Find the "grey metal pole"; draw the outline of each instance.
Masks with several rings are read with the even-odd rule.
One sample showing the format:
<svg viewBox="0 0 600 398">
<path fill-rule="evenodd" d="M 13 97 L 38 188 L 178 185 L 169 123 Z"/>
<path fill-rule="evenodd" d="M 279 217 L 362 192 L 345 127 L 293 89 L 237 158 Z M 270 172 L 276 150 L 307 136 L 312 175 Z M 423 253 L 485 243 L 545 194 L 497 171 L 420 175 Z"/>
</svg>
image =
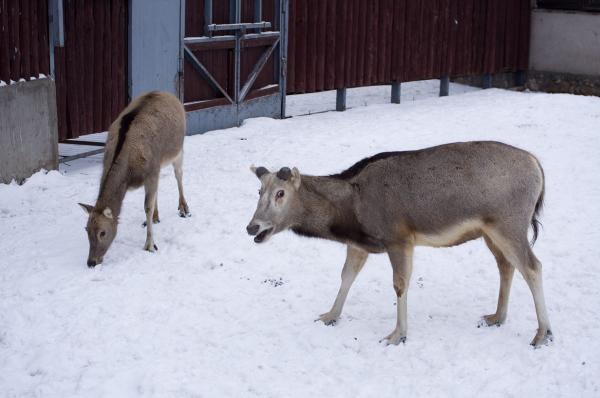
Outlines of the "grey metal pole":
<svg viewBox="0 0 600 398">
<path fill-rule="evenodd" d="M 185 18 L 186 0 L 180 0 L 180 38 L 178 72 L 178 97 L 182 103 L 185 102 L 184 89 L 184 66 L 185 54 L 184 50 L 185 30 Z"/>
<path fill-rule="evenodd" d="M 55 47 L 64 47 L 64 28 L 63 5 L 63 0 L 50 0 L 48 3 L 48 14 L 49 36 L 48 34 L 49 42 L 49 59 L 50 75 L 52 78 L 56 78 L 55 73 Z"/>
<path fill-rule="evenodd" d="M 346 109 L 346 88 L 339 88 L 341 89 L 337 89 L 336 96 L 336 111 L 345 111 Z"/>
<path fill-rule="evenodd" d="M 212 36 L 212 32 L 209 31 L 208 26 L 208 25 L 212 24 L 213 18 L 213 1 L 211 0 L 205 0 L 204 6 L 204 35 L 207 36 Z"/>
<path fill-rule="evenodd" d="M 402 103 L 401 102 L 401 83 L 397 81 L 392 81 L 391 88 L 391 103 L 398 104 Z"/>
<path fill-rule="evenodd" d="M 254 22 L 261 22 L 262 20 L 262 0 L 254 0 Z"/>
<path fill-rule="evenodd" d="M 440 90 L 439 95 L 440 97 L 449 95 L 449 77 L 447 76 L 442 76 L 440 80 Z"/>
<path fill-rule="evenodd" d="M 282 119 L 286 117 L 287 68 L 288 29 L 288 20 L 289 0 L 276 0 L 280 7 L 279 13 L 280 17 L 279 29 L 280 33 L 280 39 L 279 48 L 281 61 L 277 69 L 280 73 L 279 80 L 281 99 L 281 117 Z"/>
<path fill-rule="evenodd" d="M 240 86 L 241 74 L 240 70 L 241 66 L 241 35 L 243 34 L 240 30 L 236 30 L 236 34 L 234 62 L 234 102 L 238 104 L 240 92 Z M 231 16 L 233 16 L 231 23 L 240 23 L 240 6 L 241 0 L 235 0 L 230 3 L 234 8 L 231 12 Z"/>
<path fill-rule="evenodd" d="M 486 89 L 492 88 L 492 75 L 490 74 L 484 74 L 483 77 L 483 88 Z"/>
</svg>

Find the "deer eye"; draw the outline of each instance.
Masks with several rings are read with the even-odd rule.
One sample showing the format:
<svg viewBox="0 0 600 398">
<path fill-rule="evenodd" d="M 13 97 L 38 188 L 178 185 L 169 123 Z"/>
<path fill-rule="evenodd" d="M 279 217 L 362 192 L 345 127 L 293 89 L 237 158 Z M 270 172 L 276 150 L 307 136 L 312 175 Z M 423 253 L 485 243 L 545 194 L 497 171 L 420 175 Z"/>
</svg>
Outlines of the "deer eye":
<svg viewBox="0 0 600 398">
<path fill-rule="evenodd" d="M 276 195 L 277 200 L 278 199 L 283 197 L 284 196 L 284 192 L 283 190 L 279 190 Z"/>
<path fill-rule="evenodd" d="M 259 196 L 263 193 L 261 192 L 263 191 L 259 190 L 258 191 Z"/>
<path fill-rule="evenodd" d="M 99 235 L 101 238 L 105 237 L 106 233 L 105 231 L 101 231 L 99 234 Z"/>
</svg>

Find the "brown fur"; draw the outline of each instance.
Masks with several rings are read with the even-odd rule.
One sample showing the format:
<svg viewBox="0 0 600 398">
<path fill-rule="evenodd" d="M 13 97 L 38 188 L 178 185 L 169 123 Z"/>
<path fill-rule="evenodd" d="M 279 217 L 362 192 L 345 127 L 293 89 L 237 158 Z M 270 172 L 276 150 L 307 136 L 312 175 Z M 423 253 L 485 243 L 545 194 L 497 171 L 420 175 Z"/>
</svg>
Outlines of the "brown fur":
<svg viewBox="0 0 600 398">
<path fill-rule="evenodd" d="M 321 177 L 302 175 L 294 168 L 291 174 L 279 172 L 279 177 L 263 168 L 257 174 L 262 183 L 261 196 L 254 216 L 247 231 L 256 236 L 255 241 L 264 242 L 273 234 L 288 229 L 302 235 L 338 241 L 368 253 L 388 252 L 393 268 L 395 289 L 398 295 L 398 318 L 396 330 L 386 338 L 391 344 L 404 341 L 406 334 L 406 293 L 412 269 L 412 256 L 414 245 L 444 247 L 456 245 L 484 236 L 490 241 L 503 274 L 507 264 L 521 271 L 533 292 L 539 326 L 533 344 L 537 346 L 551 338 L 541 282 L 541 267 L 526 240 L 529 224 L 535 227 L 544 192 L 544 175 L 538 160 L 528 152 L 497 142 L 467 142 L 443 145 L 416 151 L 383 153 L 360 161 L 342 173 Z M 501 301 L 508 295 L 507 278 L 503 277 Z M 496 318 L 501 319 L 505 306 L 500 303 Z M 336 315 L 344 301 L 329 312 Z M 282 197 L 274 200 L 274 194 L 283 191 Z"/>
<path fill-rule="evenodd" d="M 157 248 L 153 240 L 151 223 L 159 221 L 156 197 L 160 168 L 173 163 L 178 184 L 179 194 L 179 209 L 181 217 L 189 215 L 189 210 L 183 194 L 182 178 L 183 143 L 185 132 L 185 112 L 180 101 L 171 94 L 155 91 L 140 96 L 131 102 L 110 126 L 105 149 L 103 170 L 98 198 L 95 206 L 81 205 L 89 215 L 87 227 L 90 249 L 87 266 L 93 266 L 101 262 L 117 232 L 118 219 L 125 194 L 127 190 L 144 186 L 146 191 L 145 204 L 147 235 L 145 249 L 152 252 Z"/>
</svg>

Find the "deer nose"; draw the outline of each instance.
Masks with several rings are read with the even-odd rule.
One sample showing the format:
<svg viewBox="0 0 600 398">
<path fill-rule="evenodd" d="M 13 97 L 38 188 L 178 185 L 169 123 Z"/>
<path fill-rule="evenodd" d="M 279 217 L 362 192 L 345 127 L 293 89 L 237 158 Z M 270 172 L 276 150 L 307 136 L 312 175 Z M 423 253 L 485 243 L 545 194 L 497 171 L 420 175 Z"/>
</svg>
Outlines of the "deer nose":
<svg viewBox="0 0 600 398">
<path fill-rule="evenodd" d="M 253 225 L 248 225 L 247 228 L 246 228 L 249 235 L 255 235 L 258 233 L 259 229 L 259 225 L 255 224 Z"/>
<path fill-rule="evenodd" d="M 96 266 L 97 264 L 98 263 L 94 260 L 90 259 L 88 259 L 87 264 L 87 266 L 91 268 Z"/>
</svg>

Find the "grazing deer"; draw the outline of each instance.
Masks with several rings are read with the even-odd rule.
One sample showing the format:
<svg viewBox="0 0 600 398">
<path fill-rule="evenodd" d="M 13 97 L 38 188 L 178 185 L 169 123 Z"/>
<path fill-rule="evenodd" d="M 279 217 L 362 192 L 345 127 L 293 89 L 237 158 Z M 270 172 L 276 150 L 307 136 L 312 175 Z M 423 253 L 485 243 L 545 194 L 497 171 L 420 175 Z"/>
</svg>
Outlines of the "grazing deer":
<svg viewBox="0 0 600 398">
<path fill-rule="evenodd" d="M 326 324 L 334 324 L 340 315 L 350 287 L 371 253 L 388 253 L 393 269 L 393 284 L 397 298 L 397 321 L 395 330 L 384 339 L 389 344 L 405 343 L 407 330 L 407 291 L 412 271 L 413 250 L 415 246 L 450 247 L 482 236 L 495 258 L 500 272 L 500 289 L 496 312 L 483 318 L 487 325 L 500 325 L 505 321 L 510 288 L 515 267 L 522 274 L 532 292 L 538 321 L 538 330 L 531 344 L 537 347 L 552 340 L 543 291 L 541 264 L 532 251 L 527 238 L 529 224 L 533 229 L 533 242 L 537 238 L 538 226 L 537 217 L 542 206 L 544 191 L 544 175 L 540 163 L 531 153 L 497 142 L 468 142 L 443 145 L 416 151 L 382 153 L 360 161 L 342 173 L 328 176 L 301 175 L 297 169 L 283 168 L 272 174 L 265 167 L 251 168 L 262 183 L 256 211 L 246 230 L 257 243 L 265 242 L 273 235 L 288 228 L 300 235 L 337 241 L 347 245 L 347 255 L 341 277 L 341 286 L 331 310 L 318 318 Z"/>
<path fill-rule="evenodd" d="M 140 96 L 130 103 L 110 126 L 105 148 L 103 173 L 101 178 L 98 198 L 95 206 L 79 204 L 89 216 L 86 228 L 90 245 L 87 263 L 89 268 L 101 263 L 117 232 L 118 220 L 123 200 L 127 190 L 144 186 L 147 236 L 144 249 L 151 252 L 158 249 L 153 240 L 152 224 L 159 222 L 157 203 L 157 192 L 160 168 L 169 164 L 173 165 L 179 192 L 179 215 L 187 218 L 190 214 L 183 192 L 182 178 L 183 146 L 185 131 L 185 111 L 180 101 L 172 95 L 164 92 L 153 91 Z"/>
</svg>

